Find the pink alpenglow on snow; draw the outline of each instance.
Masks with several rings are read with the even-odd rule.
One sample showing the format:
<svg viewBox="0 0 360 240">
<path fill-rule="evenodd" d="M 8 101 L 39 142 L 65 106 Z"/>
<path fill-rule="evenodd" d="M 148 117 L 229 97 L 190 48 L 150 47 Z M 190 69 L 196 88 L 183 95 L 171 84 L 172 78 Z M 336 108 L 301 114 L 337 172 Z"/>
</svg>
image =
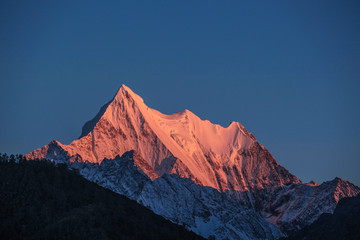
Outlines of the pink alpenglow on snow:
<svg viewBox="0 0 360 240">
<path fill-rule="evenodd" d="M 224 191 L 228 190 L 245 191 L 252 189 L 261 189 L 276 185 L 302 182 L 278 164 L 267 150 L 257 142 L 253 135 L 247 131 L 239 122 L 233 122 L 226 128 L 206 120 L 202 120 L 190 111 L 186 110 L 169 115 L 163 114 L 145 105 L 143 99 L 123 84 L 113 99 L 102 108 L 96 117 L 84 125 L 81 137 L 68 145 L 61 144 L 57 141 L 53 141 L 47 145 L 27 155 L 28 159 L 41 158 L 48 158 L 56 161 L 60 160 L 97 163 L 101 163 L 105 158 L 112 159 L 134 149 L 160 177 L 164 174 L 176 174 L 181 177 L 189 178 L 199 185 L 208 186 Z"/>
<path fill-rule="evenodd" d="M 212 235 L 220 239 L 277 239 L 292 231 L 302 228 L 315 220 L 323 213 L 332 213 L 341 198 L 354 196 L 360 192 L 360 188 L 339 178 L 320 184 L 312 181 L 304 184 L 295 176 L 279 165 L 269 152 L 239 122 L 233 122 L 226 128 L 206 120 L 202 120 L 189 110 L 167 115 L 146 106 L 142 98 L 123 85 L 111 101 L 104 105 L 93 119 L 85 124 L 80 137 L 68 145 L 62 144 L 55 140 L 45 146 L 26 155 L 27 159 L 46 159 L 67 164 L 76 169 L 86 178 L 113 191 L 126 196 L 148 207 L 156 213 L 184 226 L 202 236 L 207 238 Z"/>
</svg>

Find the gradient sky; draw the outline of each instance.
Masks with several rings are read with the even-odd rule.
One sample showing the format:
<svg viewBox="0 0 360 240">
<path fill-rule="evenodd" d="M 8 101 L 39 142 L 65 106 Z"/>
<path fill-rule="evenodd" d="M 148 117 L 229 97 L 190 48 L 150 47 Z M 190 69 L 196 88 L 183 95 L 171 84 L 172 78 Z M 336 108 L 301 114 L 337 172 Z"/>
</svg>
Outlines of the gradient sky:
<svg viewBox="0 0 360 240">
<path fill-rule="evenodd" d="M 15 153 L 27 153 L 56 139 L 63 143 L 68 144 L 80 135 L 82 125 L 96 115 L 100 107 L 112 98 L 121 84 L 125 84 L 142 97 L 147 105 L 165 113 L 172 113 L 185 109 L 189 109 L 203 119 L 226 126 L 232 121 L 239 121 L 269 150 L 279 163 L 305 182 L 314 180 L 320 183 L 338 176 L 360 186 L 360 160 L 358 152 L 360 148 L 360 1 L 140 1 L 132 2 L 108 1 L 107 5 L 95 1 L 11 1 L 1 1 L 0 6 L 0 152 Z"/>
</svg>

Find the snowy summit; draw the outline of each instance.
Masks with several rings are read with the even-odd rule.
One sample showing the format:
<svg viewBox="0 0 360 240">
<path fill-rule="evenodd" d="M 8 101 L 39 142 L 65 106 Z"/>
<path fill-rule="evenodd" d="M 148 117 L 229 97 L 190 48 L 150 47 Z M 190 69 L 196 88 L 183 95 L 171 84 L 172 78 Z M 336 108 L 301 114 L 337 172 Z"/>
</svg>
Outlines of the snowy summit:
<svg viewBox="0 0 360 240">
<path fill-rule="evenodd" d="M 67 146 L 55 140 L 45 146 L 26 155 L 28 159 L 46 159 L 58 162 L 63 162 L 80 169 L 80 173 L 89 179 L 116 192 L 127 196 L 149 207 L 155 212 L 179 224 L 184 224 L 188 228 L 205 237 L 212 235 L 220 238 L 276 239 L 295 229 L 301 228 L 311 223 L 324 212 L 332 212 L 341 198 L 356 195 L 360 191 L 358 187 L 346 181 L 338 179 L 320 184 L 303 184 L 299 179 L 277 163 L 267 149 L 263 146 L 239 122 L 233 122 L 226 128 L 206 120 L 202 120 L 189 110 L 167 115 L 149 107 L 144 103 L 143 99 L 123 84 L 112 100 L 103 106 L 95 117 L 84 125 L 81 136 Z M 182 214 L 178 214 L 180 205 Z"/>
</svg>

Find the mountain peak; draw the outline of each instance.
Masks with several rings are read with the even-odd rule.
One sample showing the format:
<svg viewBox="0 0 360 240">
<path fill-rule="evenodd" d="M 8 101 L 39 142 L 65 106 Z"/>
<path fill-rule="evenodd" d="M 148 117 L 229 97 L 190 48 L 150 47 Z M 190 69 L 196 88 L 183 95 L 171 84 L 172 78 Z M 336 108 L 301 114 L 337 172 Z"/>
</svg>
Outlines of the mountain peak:
<svg viewBox="0 0 360 240">
<path fill-rule="evenodd" d="M 254 188 L 266 188 L 272 185 L 279 185 L 291 182 L 299 182 L 299 180 L 286 171 L 275 168 L 278 164 L 265 149 L 259 145 L 254 137 L 238 122 L 233 122 L 225 128 L 208 120 L 203 120 L 187 109 L 180 112 L 168 115 L 146 106 L 142 98 L 125 85 L 121 85 L 113 98 L 101 108 L 96 116 L 85 124 L 80 137 L 69 145 L 61 145 L 64 159 L 77 159 L 83 162 L 101 163 L 105 159 L 111 159 L 133 149 L 144 160 L 139 162 L 159 175 L 175 173 L 181 177 L 193 179 L 198 184 L 215 188 L 221 191 L 232 189 L 238 191 L 244 191 Z M 53 152 L 49 152 L 47 147 L 40 151 L 43 157 L 53 158 Z M 267 178 L 261 178 L 260 174 L 265 174 Z M 253 157 L 258 155 L 262 157 Z"/>
<path fill-rule="evenodd" d="M 219 226 L 228 226 L 230 232 L 242 233 L 230 239 L 256 239 L 260 238 L 242 234 L 245 228 L 237 223 L 252 221 L 254 215 L 249 215 L 242 206 L 259 211 L 270 222 L 282 227 L 287 231 L 304 226 L 324 212 L 331 212 L 340 198 L 356 195 L 360 191 L 358 187 L 339 178 L 323 183 L 318 188 L 316 183 L 311 182 L 306 185 L 280 165 L 265 148 L 239 122 L 233 122 L 226 127 L 203 120 L 187 109 L 168 115 L 146 106 L 142 98 L 125 85 L 121 85 L 113 98 L 103 106 L 95 117 L 84 125 L 80 138 L 67 145 L 55 141 L 26 155 L 27 159 L 44 158 L 59 163 L 68 163 L 79 167 L 81 174 L 103 186 L 140 201 L 158 214 L 185 225 L 194 230 L 210 226 L 214 229 L 213 233 L 223 232 L 224 228 Z M 188 212 L 184 218 L 177 218 L 179 210 Z M 242 217 L 234 219 L 229 213 Z M 258 228 L 252 225 L 249 233 Z M 274 230 L 268 229 L 268 234 L 274 234 Z M 263 231 L 266 224 L 258 227 Z M 204 237 L 209 237 L 209 233 L 203 233 Z M 224 202 L 229 197 L 230 203 Z M 240 203 L 233 206 L 231 202 Z M 192 201 L 199 198 L 199 202 Z M 223 209 L 218 214 L 218 209 Z M 257 219 L 254 223 L 259 224 Z"/>
<path fill-rule="evenodd" d="M 94 118 L 90 120 L 85 123 L 82 129 L 82 132 L 78 139 L 79 139 L 89 134 L 93 129 L 97 123 L 105 113 L 111 103 L 115 102 L 128 101 L 131 99 L 139 103 L 143 103 L 143 99 L 132 91 L 130 88 L 123 84 L 122 84 L 120 88 L 118 90 L 115 95 L 111 100 L 101 107 L 100 111 L 98 113 Z"/>
<path fill-rule="evenodd" d="M 136 101 L 137 102 L 142 103 L 144 102 L 142 98 L 131 90 L 130 88 L 123 84 L 121 86 L 115 95 L 115 98 L 114 96 L 113 101 L 115 100 L 128 99 L 132 99 Z"/>
</svg>

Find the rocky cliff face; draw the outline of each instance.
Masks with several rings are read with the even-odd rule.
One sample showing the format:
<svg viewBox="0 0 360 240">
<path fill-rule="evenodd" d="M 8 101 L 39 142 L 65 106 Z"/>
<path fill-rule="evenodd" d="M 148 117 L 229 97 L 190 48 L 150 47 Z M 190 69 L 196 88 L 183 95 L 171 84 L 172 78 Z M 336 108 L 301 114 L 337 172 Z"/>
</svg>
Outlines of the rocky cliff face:
<svg viewBox="0 0 360 240">
<path fill-rule="evenodd" d="M 326 182 L 320 185 L 304 184 L 294 184 L 278 187 L 274 187 L 264 190 L 252 192 L 256 203 L 256 208 L 259 209 L 263 217 L 268 221 L 280 227 L 281 230 L 286 233 L 295 231 L 300 229 L 316 220 L 322 213 L 332 213 L 340 199 L 347 197 L 351 197 L 355 196 L 360 192 L 358 187 L 350 183 L 339 178 L 335 178 L 334 180 Z"/>
<path fill-rule="evenodd" d="M 175 174 L 170 175 L 166 174 L 152 181 L 148 176 L 156 176 L 155 172 L 145 172 L 139 167 L 138 163 L 144 163 L 141 157 L 133 151 L 125 153 L 122 157 L 117 156 L 114 160 L 104 160 L 100 165 L 89 163 L 73 163 L 70 167 L 78 169 L 83 176 L 92 181 L 115 192 L 125 195 L 134 200 L 149 208 L 156 213 L 163 216 L 175 223 L 182 225 L 200 235 L 207 238 L 214 235 L 217 239 L 276 239 L 284 235 L 276 226 L 268 222 L 255 210 L 245 205 L 241 205 L 232 199 L 227 197 L 214 188 L 199 186 L 189 179 L 181 178 Z"/>
<path fill-rule="evenodd" d="M 305 239 L 310 240 L 325 239 L 329 240 L 350 239 L 360 239 L 360 196 L 359 194 L 355 197 L 349 198 L 345 198 L 341 199 L 334 210 L 333 214 L 325 213 L 320 216 L 315 222 L 308 226 L 304 228 L 300 231 L 285 240 L 298 240 Z"/>
<path fill-rule="evenodd" d="M 25 156 L 29 159 L 44 158 L 58 162 L 65 162 L 75 167 L 82 168 L 81 173 L 89 179 L 147 205 L 154 211 L 180 224 L 185 224 L 190 229 L 194 229 L 204 236 L 211 233 L 205 231 L 209 222 L 214 226 L 210 232 L 216 236 L 227 236 L 220 233 L 225 232 L 234 239 L 246 236 L 251 239 L 268 237 L 270 233 L 276 238 L 282 235 L 272 224 L 276 225 L 285 232 L 300 228 L 312 222 L 323 212 L 332 212 L 338 200 L 345 196 L 353 196 L 359 192 L 359 188 L 345 181 L 337 180 L 333 183 L 325 183 L 319 186 L 315 184 L 302 184 L 300 180 L 279 165 L 267 150 L 239 123 L 233 122 L 226 128 L 200 119 L 188 109 L 168 116 L 146 106 L 141 98 L 123 85 L 112 100 L 103 106 L 95 118 L 85 124 L 80 138 L 67 145 L 55 141 Z M 255 232 L 265 231 L 258 235 L 251 234 L 251 227 L 241 225 L 238 217 L 259 219 L 254 222 L 249 220 Z M 128 164 L 118 159 L 129 151 L 136 155 Z M 199 192 L 204 195 L 216 196 L 206 205 L 206 198 L 197 196 Z M 194 205 L 203 205 L 207 206 L 202 213 L 195 210 Z M 182 214 L 178 214 L 175 206 L 182 206 Z M 173 190 L 172 198 L 166 190 Z M 118 169 L 126 169 L 127 165 L 128 172 Z M 191 199 L 196 197 L 196 203 Z M 130 174 L 135 170 L 137 174 Z M 239 220 L 232 220 L 229 216 Z M 231 213 L 238 212 L 237 216 Z M 187 193 L 187 197 L 181 195 Z"/>
</svg>

